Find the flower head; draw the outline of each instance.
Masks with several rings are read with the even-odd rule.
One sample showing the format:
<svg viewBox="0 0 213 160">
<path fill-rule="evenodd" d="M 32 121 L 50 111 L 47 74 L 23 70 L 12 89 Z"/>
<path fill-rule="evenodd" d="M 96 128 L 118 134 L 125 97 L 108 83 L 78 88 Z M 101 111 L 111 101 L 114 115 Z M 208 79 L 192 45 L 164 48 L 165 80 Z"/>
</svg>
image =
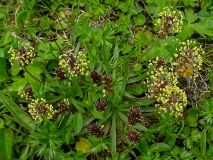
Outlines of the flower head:
<svg viewBox="0 0 213 160">
<path fill-rule="evenodd" d="M 130 125 L 134 125 L 139 122 L 140 116 L 140 110 L 137 108 L 131 108 L 128 115 L 128 122 Z"/>
<path fill-rule="evenodd" d="M 50 104 L 46 104 L 46 100 L 42 98 L 40 99 L 33 99 L 29 105 L 28 103 L 29 113 L 31 114 L 32 118 L 36 120 L 37 119 L 41 120 L 45 117 L 47 117 L 47 119 L 52 119 L 54 115 L 57 112 L 52 108 L 54 107 Z"/>
<path fill-rule="evenodd" d="M 176 11 L 174 8 L 170 7 L 164 7 L 163 11 L 158 14 L 159 18 L 160 17 L 157 22 L 161 27 L 159 32 L 158 33 L 159 38 L 164 38 L 171 33 L 177 33 L 181 32 L 183 24 L 183 16 L 181 12 L 180 11 Z"/>
<path fill-rule="evenodd" d="M 69 104 L 69 100 L 68 99 L 64 99 L 59 105 L 59 108 L 58 113 L 62 114 L 66 112 L 68 110 Z"/>
<path fill-rule="evenodd" d="M 95 106 L 96 106 L 96 110 L 100 111 L 104 111 L 107 103 L 106 102 L 106 101 L 102 99 L 98 99 L 100 100 L 96 101 Z"/>
<path fill-rule="evenodd" d="M 19 89 L 18 94 L 19 95 L 23 98 L 25 98 L 27 100 L 32 100 L 34 98 L 33 94 L 32 89 L 28 84 L 25 88 L 24 86 L 24 90 L 23 88 Z"/>
<path fill-rule="evenodd" d="M 69 73 L 72 76 L 82 76 L 84 75 L 89 76 L 89 66 L 90 62 L 87 59 L 86 55 L 81 52 L 82 51 L 78 52 L 77 56 L 75 56 L 72 54 L 66 55 L 68 54 L 64 54 L 59 57 L 60 59 L 60 60 L 59 64 L 64 71 Z"/>
<path fill-rule="evenodd" d="M 128 134 L 128 139 L 131 141 L 129 142 L 138 143 L 140 142 L 140 137 L 138 133 L 134 131 L 130 131 Z"/>
<path fill-rule="evenodd" d="M 177 74 L 178 72 L 178 77 L 182 77 L 184 78 L 188 77 L 195 80 L 198 75 L 198 71 L 201 70 L 202 62 L 203 62 L 202 57 L 203 54 L 205 53 L 201 46 L 198 46 L 195 41 L 189 40 L 185 41 L 187 42 L 180 42 L 180 47 L 177 49 L 176 49 L 178 53 L 174 55 L 176 56 L 175 57 L 172 63 L 172 66 Z"/>
<path fill-rule="evenodd" d="M 99 125 L 93 124 L 92 123 L 88 125 L 87 128 L 87 129 L 91 134 L 96 136 L 97 137 L 102 137 L 104 134 L 102 127 L 98 126 Z"/>
<path fill-rule="evenodd" d="M 26 44 L 22 46 L 21 46 L 17 49 L 15 49 L 11 47 L 9 51 L 7 52 L 11 54 L 10 62 L 12 66 L 16 61 L 19 66 L 26 66 L 30 63 L 32 63 L 36 55 L 36 54 L 33 47 L 32 47 L 27 44 Z"/>
</svg>

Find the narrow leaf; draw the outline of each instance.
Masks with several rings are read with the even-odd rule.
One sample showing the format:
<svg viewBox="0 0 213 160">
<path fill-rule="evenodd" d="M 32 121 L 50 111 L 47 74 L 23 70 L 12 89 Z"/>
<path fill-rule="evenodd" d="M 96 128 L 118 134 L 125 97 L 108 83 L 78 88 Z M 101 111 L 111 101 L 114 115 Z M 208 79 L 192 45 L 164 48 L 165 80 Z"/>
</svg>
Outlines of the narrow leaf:
<svg viewBox="0 0 213 160">
<path fill-rule="evenodd" d="M 2 128 L 0 131 L 0 138 L 1 136 L 0 143 L 0 158 L 2 154 L 5 159 L 6 160 L 10 160 L 12 157 L 11 158 L 12 154 L 12 146 L 13 136 L 10 130 L 5 128 Z"/>
<path fill-rule="evenodd" d="M 31 131 L 33 131 L 35 128 L 35 124 L 32 118 L 21 108 L 15 103 L 13 101 L 6 97 L 2 94 L 0 94 L 0 100 L 7 108 L 11 113 L 17 122 L 23 127 Z"/>
<path fill-rule="evenodd" d="M 201 154 L 204 155 L 206 154 L 206 131 L 204 128 L 201 134 Z"/>
<path fill-rule="evenodd" d="M 115 155 L 116 153 L 116 116 L 117 115 L 113 114 L 112 121 L 112 155 Z"/>
<path fill-rule="evenodd" d="M 135 128 L 141 131 L 148 131 L 150 130 L 146 128 L 146 127 L 139 123 L 138 122 L 135 126 Z"/>
<path fill-rule="evenodd" d="M 99 111 L 92 109 L 91 112 L 94 117 L 98 119 L 103 119 L 103 114 Z"/>
</svg>

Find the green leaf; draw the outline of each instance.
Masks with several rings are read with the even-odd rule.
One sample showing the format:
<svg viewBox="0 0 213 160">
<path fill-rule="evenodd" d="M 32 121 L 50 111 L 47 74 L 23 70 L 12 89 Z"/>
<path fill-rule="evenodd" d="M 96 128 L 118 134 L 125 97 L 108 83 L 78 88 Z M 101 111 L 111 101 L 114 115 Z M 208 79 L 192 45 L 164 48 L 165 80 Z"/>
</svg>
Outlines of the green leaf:
<svg viewBox="0 0 213 160">
<path fill-rule="evenodd" d="M 13 90 L 16 91 L 20 90 L 19 89 L 24 87 L 27 83 L 26 79 L 24 78 L 18 78 L 18 80 L 17 78 L 15 82 L 13 82 L 12 87 L 13 85 Z"/>
<path fill-rule="evenodd" d="M 75 147 L 77 151 L 82 151 L 84 155 L 85 154 L 89 153 L 90 148 L 92 145 L 88 140 L 84 138 L 80 138 L 80 141 L 76 143 L 76 147 Z"/>
<path fill-rule="evenodd" d="M 2 38 L 0 42 L 0 47 L 4 46 L 9 43 L 11 42 L 12 38 L 11 33 L 8 31 L 2 34 Z"/>
<path fill-rule="evenodd" d="M 168 145 L 164 143 L 157 143 L 150 146 L 150 151 L 153 152 L 160 152 L 164 151 L 171 150 L 171 147 Z"/>
<path fill-rule="evenodd" d="M 30 146 L 28 143 L 26 146 L 25 145 L 22 151 L 22 153 L 19 159 L 20 160 L 26 160 L 28 157 Z"/>
<path fill-rule="evenodd" d="M 11 75 L 14 76 L 15 76 L 20 72 L 21 68 L 21 67 L 15 64 L 13 64 L 10 70 Z"/>
<path fill-rule="evenodd" d="M 73 98 L 71 101 L 72 103 L 79 112 L 84 113 L 85 113 L 85 110 L 79 105 L 78 100 L 77 100 Z"/>
<path fill-rule="evenodd" d="M 0 138 L 1 136 L 0 143 L 0 155 L 3 155 L 5 159 L 3 160 L 10 160 L 12 157 L 12 148 L 13 136 L 10 130 L 5 128 L 1 128 L 3 129 L 0 129 Z"/>
<path fill-rule="evenodd" d="M 185 19 L 189 20 L 188 21 L 188 23 L 192 23 L 196 21 L 198 18 L 197 14 L 195 13 L 194 15 L 194 10 L 191 8 L 187 9 L 185 9 Z"/>
<path fill-rule="evenodd" d="M 4 121 L 1 117 L 0 119 L 0 129 L 3 128 L 4 124 Z"/>
<path fill-rule="evenodd" d="M 83 126 L 83 120 L 82 113 L 78 112 L 77 112 L 73 119 L 74 127 L 76 133 L 79 133 L 81 130 Z"/>
<path fill-rule="evenodd" d="M 6 107 L 11 113 L 17 122 L 23 127 L 31 131 L 33 131 L 35 128 L 35 124 L 32 118 L 21 108 L 11 100 L 2 94 L 0 94 L 0 100 Z"/>
<path fill-rule="evenodd" d="M 183 0 L 183 2 L 185 6 L 189 6 L 193 7 L 198 6 L 198 0 Z"/>
<path fill-rule="evenodd" d="M 2 49 L 0 49 L 0 57 L 4 57 L 4 50 Z"/>
<path fill-rule="evenodd" d="M 17 19 L 16 19 L 18 23 L 22 23 L 26 21 L 28 19 L 29 15 L 29 11 L 25 10 L 21 11 L 17 14 Z"/>
<path fill-rule="evenodd" d="M 129 5 L 128 7 L 127 3 L 121 2 L 118 6 L 118 7 L 121 11 L 125 13 L 129 11 Z"/>
<path fill-rule="evenodd" d="M 207 26 L 205 22 L 199 22 L 197 23 L 192 24 L 192 28 L 202 36 L 205 37 L 205 35 L 212 36 L 213 36 L 213 31 L 210 31 L 208 25 Z"/>
<path fill-rule="evenodd" d="M 138 16 L 134 17 L 134 22 L 138 25 L 143 25 L 145 23 L 146 19 L 144 15 L 140 14 Z"/>
<path fill-rule="evenodd" d="M 146 153 L 148 151 L 149 145 L 146 140 L 141 140 L 141 141 L 137 147 L 138 151 L 141 153 Z"/>
<path fill-rule="evenodd" d="M 0 82 L 3 82 L 9 79 L 9 77 L 5 69 L 1 67 L 0 68 L 1 73 L 0 76 Z"/>
<path fill-rule="evenodd" d="M 141 131 L 149 131 L 149 129 L 142 125 L 143 124 L 137 123 L 135 126 L 135 128 Z"/>
<path fill-rule="evenodd" d="M 103 119 L 103 114 L 101 112 L 94 109 L 92 109 L 91 112 L 94 117 L 98 119 Z"/>
<path fill-rule="evenodd" d="M 198 13 L 198 16 L 201 20 L 201 22 L 205 22 L 210 28 L 213 24 L 213 11 L 210 12 L 210 13 L 206 11 L 202 11 Z"/>
<path fill-rule="evenodd" d="M 40 27 L 44 30 L 51 28 L 50 27 L 51 21 L 47 16 L 43 16 L 40 20 Z"/>
<path fill-rule="evenodd" d="M 117 147 L 116 146 L 117 143 L 116 142 L 117 139 L 116 136 L 116 114 L 113 114 L 112 119 L 112 155 L 114 156 L 116 153 L 117 148 L 116 150 Z"/>
<path fill-rule="evenodd" d="M 191 127 L 196 127 L 197 125 L 198 116 L 200 112 L 197 108 L 190 108 L 188 116 L 186 118 L 185 123 L 189 125 Z"/>
<path fill-rule="evenodd" d="M 204 156 L 206 153 L 206 131 L 204 128 L 201 134 L 201 154 Z"/>
</svg>

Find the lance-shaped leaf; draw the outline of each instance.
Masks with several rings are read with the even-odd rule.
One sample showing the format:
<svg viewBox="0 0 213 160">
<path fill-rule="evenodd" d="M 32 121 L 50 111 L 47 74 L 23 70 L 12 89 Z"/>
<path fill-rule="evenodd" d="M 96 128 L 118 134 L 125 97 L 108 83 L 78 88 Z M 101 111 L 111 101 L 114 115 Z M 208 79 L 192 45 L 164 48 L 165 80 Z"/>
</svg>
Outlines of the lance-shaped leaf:
<svg viewBox="0 0 213 160">
<path fill-rule="evenodd" d="M 5 96 L 2 94 L 0 94 L 0 100 L 11 113 L 17 122 L 23 127 L 27 129 L 32 131 L 33 130 L 35 129 L 35 124 L 33 120 L 26 112 L 10 99 Z"/>
</svg>

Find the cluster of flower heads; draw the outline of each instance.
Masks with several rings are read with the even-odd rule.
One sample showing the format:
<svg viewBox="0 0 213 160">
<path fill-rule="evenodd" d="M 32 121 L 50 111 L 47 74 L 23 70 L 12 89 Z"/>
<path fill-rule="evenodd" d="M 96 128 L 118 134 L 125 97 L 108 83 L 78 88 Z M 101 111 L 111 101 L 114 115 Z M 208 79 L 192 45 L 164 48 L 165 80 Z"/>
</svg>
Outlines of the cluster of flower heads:
<svg viewBox="0 0 213 160">
<path fill-rule="evenodd" d="M 15 63 L 19 64 L 18 65 L 23 67 L 24 66 L 29 65 L 27 64 L 32 63 L 36 55 L 36 52 L 35 52 L 33 47 L 29 46 L 29 44 L 24 44 L 24 45 L 20 47 L 17 49 L 15 49 L 11 47 L 9 51 L 7 52 L 10 54 L 11 54 L 10 62 L 12 66 Z"/>
<path fill-rule="evenodd" d="M 157 22 L 161 27 L 159 33 L 158 31 L 159 38 L 164 38 L 171 33 L 177 33 L 181 32 L 183 23 L 183 16 L 181 12 L 179 11 L 174 10 L 172 7 L 164 7 L 163 11 L 158 14 L 159 18 L 160 17 Z"/>
<path fill-rule="evenodd" d="M 128 124 L 131 125 L 136 125 L 134 124 L 139 123 L 141 118 L 140 109 L 136 108 L 131 108 L 128 114 Z M 130 132 L 129 130 L 128 137 L 129 141 L 135 143 L 139 143 L 140 139 L 140 137 L 139 133 L 136 132 L 138 131 L 132 130 Z"/>
<path fill-rule="evenodd" d="M 109 74 L 107 75 L 103 78 L 104 89 L 102 91 L 104 97 L 109 93 L 112 91 L 113 81 L 112 76 Z"/>
<path fill-rule="evenodd" d="M 58 110 L 54 110 L 53 105 L 51 104 L 47 104 L 45 99 L 41 98 L 36 100 L 33 94 L 32 89 L 28 84 L 27 86 L 21 89 L 19 89 L 18 94 L 19 95 L 23 98 L 31 102 L 28 104 L 29 112 L 33 119 L 38 120 L 36 119 L 41 120 L 45 117 L 48 119 L 52 119 L 55 115 L 56 113 L 58 114 L 62 114 L 66 112 L 68 110 L 69 106 L 69 100 L 67 99 L 63 99 L 61 103 L 59 103 L 58 108 Z"/>
<path fill-rule="evenodd" d="M 201 46 L 198 46 L 195 41 L 189 40 L 185 41 L 187 42 L 180 42 L 180 47 L 177 49 L 176 49 L 178 53 L 174 55 L 175 57 L 172 63 L 173 71 L 174 69 L 178 76 L 179 77 L 184 77 L 184 78 L 188 77 L 191 79 L 195 80 L 198 76 L 198 71 L 201 70 L 202 62 L 203 62 L 202 57 L 203 54 L 205 53 Z"/>
<path fill-rule="evenodd" d="M 54 115 L 56 112 L 56 110 L 54 110 L 52 105 L 51 104 L 47 104 L 45 99 L 41 98 L 42 99 L 32 99 L 31 103 L 29 104 L 28 105 L 30 115 L 31 113 L 32 118 L 36 120 L 37 119 L 41 120 L 44 118 L 42 117 L 47 117 L 47 119 L 52 119 Z"/>
<path fill-rule="evenodd" d="M 60 58 L 60 60 L 59 64 L 62 69 L 66 72 L 67 72 L 72 76 L 81 76 L 86 75 L 84 76 L 89 76 L 89 63 L 90 63 L 87 58 L 85 54 L 82 54 L 84 53 L 80 51 L 75 57 L 73 54 L 68 54 L 70 55 L 66 54 L 60 55 L 59 60 Z"/>
<path fill-rule="evenodd" d="M 163 58 L 157 58 L 157 59 L 149 63 L 150 74 L 150 78 L 146 83 L 148 87 L 148 92 L 147 97 L 156 99 L 157 104 L 156 102 L 155 106 L 159 108 L 160 112 L 167 113 L 169 110 L 171 115 L 172 114 L 176 116 L 176 117 L 181 116 L 182 116 L 183 108 L 186 107 L 187 103 L 187 98 L 185 92 L 178 87 L 177 88 L 178 79 L 177 74 L 170 69 L 166 64 L 166 63 Z"/>
<path fill-rule="evenodd" d="M 95 70 L 91 72 L 90 76 L 92 79 L 94 83 L 99 84 L 97 83 L 102 82 L 103 86 L 103 91 L 102 89 L 103 97 L 104 97 L 111 92 L 112 92 L 113 88 L 113 79 L 111 75 L 112 74 L 109 74 L 105 75 L 102 79 L 101 75 L 98 74 L 97 71 L 96 72 Z"/>
</svg>

